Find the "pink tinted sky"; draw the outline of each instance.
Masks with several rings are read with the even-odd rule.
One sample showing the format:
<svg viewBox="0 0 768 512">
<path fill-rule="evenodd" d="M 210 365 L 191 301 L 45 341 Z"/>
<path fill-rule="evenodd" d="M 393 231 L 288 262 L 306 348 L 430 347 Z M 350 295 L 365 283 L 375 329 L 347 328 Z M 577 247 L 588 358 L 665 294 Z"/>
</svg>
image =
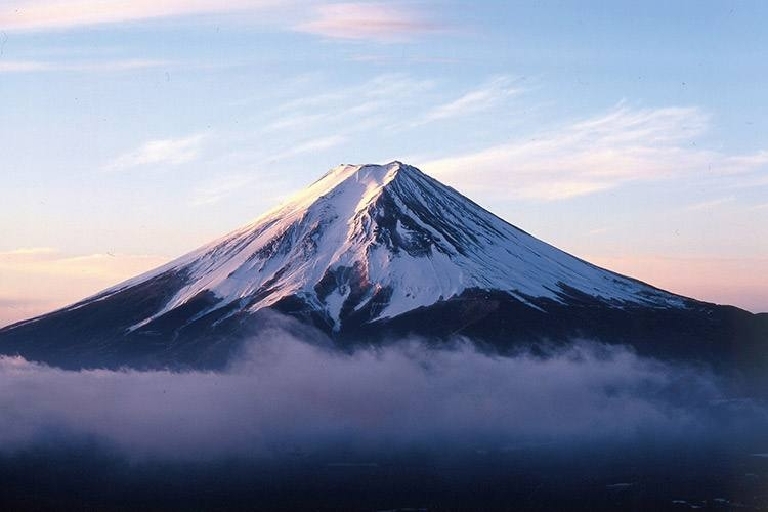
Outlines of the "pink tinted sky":
<svg viewBox="0 0 768 512">
<path fill-rule="evenodd" d="M 461 1 L 377 2 L 198 0 L 189 1 L 11 0 L 0 5 L 0 135 L 3 141 L 0 219 L 0 326 L 62 306 L 184 253 L 252 219 L 339 163 L 403 161 L 418 167 L 543 240 L 593 262 L 683 295 L 768 312 L 768 102 L 764 101 L 766 34 L 763 24 L 768 8 L 764 2 L 647 1 L 642 3 Z"/>
</svg>

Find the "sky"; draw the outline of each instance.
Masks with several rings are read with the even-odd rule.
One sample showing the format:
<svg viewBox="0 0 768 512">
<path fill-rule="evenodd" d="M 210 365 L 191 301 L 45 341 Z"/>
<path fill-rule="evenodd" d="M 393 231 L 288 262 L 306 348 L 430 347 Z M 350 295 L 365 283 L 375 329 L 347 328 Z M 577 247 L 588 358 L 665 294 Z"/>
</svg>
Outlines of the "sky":
<svg viewBox="0 0 768 512">
<path fill-rule="evenodd" d="M 340 163 L 384 163 L 397 160 L 417 166 L 513 224 L 570 253 L 676 293 L 756 311 L 768 311 L 768 104 L 765 100 L 768 4 L 761 1 L 523 1 L 304 2 L 285 0 L 3 0 L 0 13 L 0 326 L 65 305 L 192 250 L 259 216 Z"/>
</svg>

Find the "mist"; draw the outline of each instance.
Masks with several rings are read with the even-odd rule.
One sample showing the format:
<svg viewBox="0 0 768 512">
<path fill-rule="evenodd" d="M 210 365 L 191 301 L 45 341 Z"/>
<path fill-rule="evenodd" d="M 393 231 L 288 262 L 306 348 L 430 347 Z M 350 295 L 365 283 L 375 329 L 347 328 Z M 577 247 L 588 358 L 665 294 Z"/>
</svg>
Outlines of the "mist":
<svg viewBox="0 0 768 512">
<path fill-rule="evenodd" d="M 637 356 L 630 348 L 579 341 L 543 357 L 524 352 L 510 358 L 480 353 L 469 340 L 458 339 L 448 347 L 431 348 L 416 338 L 347 353 L 304 342 L 281 329 L 271 329 L 247 342 L 225 372 L 119 371 L 100 370 L 64 371 L 18 357 L 0 357 L 0 452 L 7 454 L 47 443 L 96 442 L 132 459 L 201 460 L 235 457 L 257 460 L 340 449 L 371 453 L 413 449 L 417 447 L 501 451 L 536 445 L 563 446 L 587 443 L 631 442 L 644 439 L 706 442 L 734 435 L 760 434 L 768 424 L 766 409 L 754 400 L 726 396 L 717 377 L 704 368 L 663 362 Z"/>
</svg>

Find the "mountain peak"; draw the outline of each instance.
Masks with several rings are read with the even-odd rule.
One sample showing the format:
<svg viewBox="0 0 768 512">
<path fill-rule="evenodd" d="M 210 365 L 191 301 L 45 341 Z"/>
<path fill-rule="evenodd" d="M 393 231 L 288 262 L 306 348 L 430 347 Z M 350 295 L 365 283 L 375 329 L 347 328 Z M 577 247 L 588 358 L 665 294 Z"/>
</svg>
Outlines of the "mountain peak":
<svg viewBox="0 0 768 512">
<path fill-rule="evenodd" d="M 349 180 L 366 185 L 381 186 L 386 184 L 401 173 L 422 172 L 412 167 L 404 164 L 398 161 L 393 161 L 386 164 L 342 164 L 332 169 L 311 185 L 305 192 L 315 188 L 316 185 L 325 188 L 333 188 L 344 182 Z"/>
<path fill-rule="evenodd" d="M 95 298 L 104 297 L 167 273 L 183 276 L 184 283 L 168 302 L 130 329 L 139 329 L 181 307 L 205 299 L 200 315 L 208 315 L 214 311 L 251 312 L 294 300 L 322 317 L 335 330 L 339 330 L 347 316 L 365 317 L 365 322 L 375 322 L 456 297 L 470 290 L 496 290 L 539 310 L 542 301 L 560 304 L 570 300 L 575 292 L 607 304 L 643 304 L 658 307 L 681 303 L 677 297 L 584 262 L 538 240 L 487 211 L 455 191 L 409 165 L 396 161 L 381 165 L 339 165 L 284 204 L 246 226 L 160 268 L 107 291 Z"/>
<path fill-rule="evenodd" d="M 399 176 L 408 175 L 415 173 L 422 174 L 418 169 L 401 163 L 396 160 L 387 164 L 342 164 L 330 170 L 308 187 L 294 195 L 286 202 L 255 220 L 254 225 L 276 216 L 283 218 L 292 214 L 302 215 L 316 203 L 327 203 L 331 197 L 338 208 L 351 209 L 350 214 L 363 208 L 371 201 L 375 199 L 385 187 Z"/>
<path fill-rule="evenodd" d="M 169 263 L 66 308 L 0 330 L 0 354 L 21 354 L 28 359 L 74 368 L 126 367 L 191 367 L 222 368 L 254 333 L 271 336 L 277 312 L 299 320 L 279 320 L 279 325 L 316 337 L 315 327 L 342 344 L 376 343 L 411 335 L 448 340 L 457 335 L 468 336 L 486 349 L 490 344 L 506 351 L 520 343 L 563 341 L 578 338 L 613 343 L 630 341 L 637 349 L 675 355 L 708 351 L 707 360 L 720 361 L 731 355 L 745 333 L 753 333 L 745 346 L 764 346 L 768 323 L 756 317 L 740 317 L 730 308 L 712 307 L 666 292 L 583 261 L 537 239 L 415 168 L 396 161 L 383 165 L 342 165 L 333 169 L 288 202 L 250 224 Z"/>
<path fill-rule="evenodd" d="M 294 200 L 302 204 L 306 199 L 321 198 L 342 187 L 350 187 L 360 192 L 361 199 L 366 196 L 366 192 L 378 189 L 387 185 L 399 176 L 410 175 L 415 173 L 422 174 L 418 169 L 404 164 L 398 161 L 394 161 L 386 164 L 342 164 L 332 169 L 302 192 L 294 196 Z"/>
<path fill-rule="evenodd" d="M 689 319 L 706 321 L 697 332 L 708 336 L 711 308 L 596 266 L 538 240 L 413 167 L 396 161 L 381 165 L 339 165 L 287 202 L 255 221 L 169 263 L 58 311 L 0 330 L 0 345 L 11 338 L 21 353 L 36 357 L 56 344 L 62 361 L 74 353 L 87 354 L 95 365 L 109 359 L 121 364 L 120 354 L 140 354 L 164 362 L 182 353 L 188 362 L 210 361 L 269 321 L 269 309 L 288 314 L 348 341 L 363 332 L 384 337 L 393 332 L 446 336 L 467 332 L 506 346 L 510 341 L 578 336 L 609 336 L 618 331 L 644 343 L 657 337 L 656 327 L 676 321 L 681 328 L 670 332 L 696 338 L 688 331 Z M 61 338 L 74 341 L 57 345 Z"/>
</svg>

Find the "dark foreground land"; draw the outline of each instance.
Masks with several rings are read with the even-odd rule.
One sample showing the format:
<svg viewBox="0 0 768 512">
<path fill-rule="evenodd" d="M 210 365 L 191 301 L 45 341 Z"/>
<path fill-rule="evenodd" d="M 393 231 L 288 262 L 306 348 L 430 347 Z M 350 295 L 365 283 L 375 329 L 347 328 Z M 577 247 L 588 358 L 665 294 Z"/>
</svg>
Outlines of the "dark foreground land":
<svg viewBox="0 0 768 512">
<path fill-rule="evenodd" d="M 0 510 L 318 510 L 417 510 L 440 511 L 510 510 L 734 510 L 745 511 L 768 510 L 768 458 L 733 445 L 704 448 L 700 446 L 659 446 L 650 441 L 644 444 L 567 449 L 544 446 L 510 447 L 498 452 L 464 451 L 454 454 L 415 450 L 407 455 L 368 456 L 338 453 L 334 455 L 294 453 L 270 461 L 224 460 L 213 462 L 184 462 L 130 461 L 89 444 L 67 449 L 44 447 L 0 456 Z"/>
</svg>

